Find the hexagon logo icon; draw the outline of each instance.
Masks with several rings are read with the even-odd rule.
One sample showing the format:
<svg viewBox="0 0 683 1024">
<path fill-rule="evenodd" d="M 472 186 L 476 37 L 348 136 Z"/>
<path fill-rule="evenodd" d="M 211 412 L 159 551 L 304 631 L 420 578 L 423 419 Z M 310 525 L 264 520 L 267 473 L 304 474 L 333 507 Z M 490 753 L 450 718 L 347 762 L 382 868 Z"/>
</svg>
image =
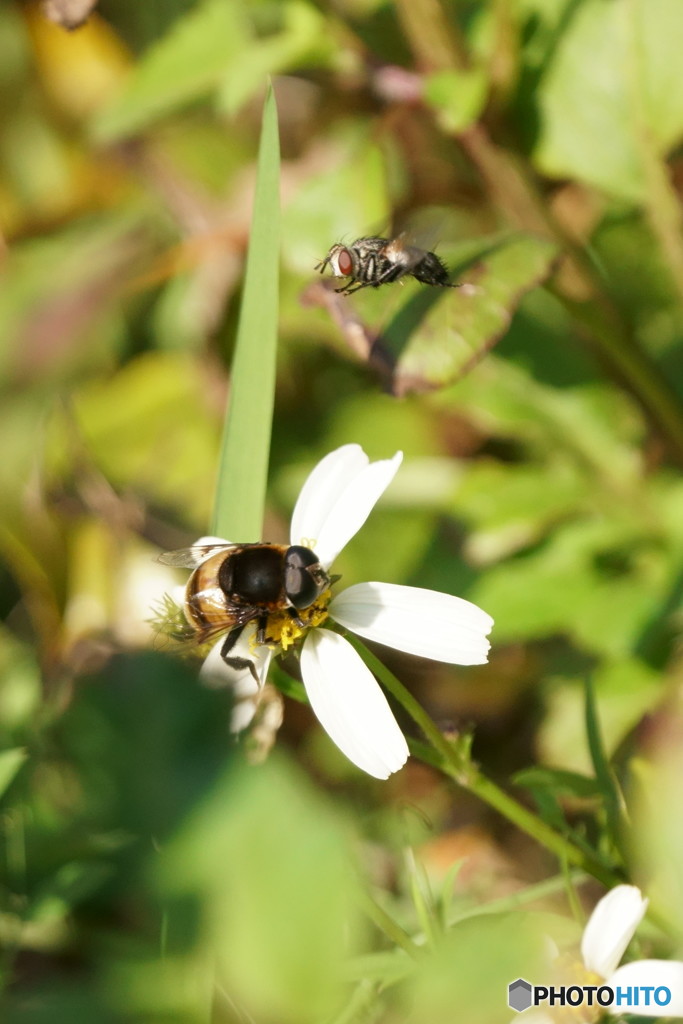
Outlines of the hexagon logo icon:
<svg viewBox="0 0 683 1024">
<path fill-rule="evenodd" d="M 529 1008 L 532 1004 L 532 985 L 522 978 L 519 978 L 508 985 L 508 1006 L 517 1012 L 521 1012 Z"/>
</svg>

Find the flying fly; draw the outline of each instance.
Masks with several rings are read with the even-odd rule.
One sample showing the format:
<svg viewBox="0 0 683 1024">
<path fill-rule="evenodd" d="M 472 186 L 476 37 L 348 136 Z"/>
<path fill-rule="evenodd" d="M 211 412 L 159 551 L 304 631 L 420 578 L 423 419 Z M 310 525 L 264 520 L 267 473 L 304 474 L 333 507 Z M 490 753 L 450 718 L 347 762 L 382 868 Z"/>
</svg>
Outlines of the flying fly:
<svg viewBox="0 0 683 1024">
<path fill-rule="evenodd" d="M 375 236 L 361 237 L 348 246 L 341 243 L 333 245 L 325 258 L 315 266 L 322 275 L 328 265 L 335 277 L 345 277 L 350 279 L 344 286 L 334 291 L 347 295 L 367 287 L 379 287 L 410 275 L 423 284 L 440 287 L 459 287 L 450 282 L 448 269 L 435 253 L 407 243 L 405 234 L 392 239 Z"/>
</svg>

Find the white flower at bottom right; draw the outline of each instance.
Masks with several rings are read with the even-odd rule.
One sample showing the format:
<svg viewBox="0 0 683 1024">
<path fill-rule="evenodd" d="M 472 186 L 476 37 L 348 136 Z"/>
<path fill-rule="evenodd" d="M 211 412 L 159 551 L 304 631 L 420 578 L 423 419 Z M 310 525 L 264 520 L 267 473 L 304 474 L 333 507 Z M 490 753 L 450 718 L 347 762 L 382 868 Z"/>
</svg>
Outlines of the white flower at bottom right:
<svg viewBox="0 0 683 1024">
<path fill-rule="evenodd" d="M 618 966 L 623 955 L 647 909 L 648 901 L 636 886 L 622 884 L 614 888 L 599 901 L 586 925 L 581 942 L 581 953 L 586 968 L 603 978 L 612 989 L 624 992 L 628 990 L 665 987 L 671 992 L 671 1000 L 665 1005 L 658 1005 L 650 998 L 650 1005 L 643 1005 L 642 999 L 631 1005 L 623 1002 L 618 1006 L 614 1003 L 608 1012 L 619 1013 L 630 1012 L 649 1017 L 683 1017 L 683 962 L 654 959 L 640 960 Z"/>
<path fill-rule="evenodd" d="M 587 1024 L 604 1014 L 619 1015 L 629 1013 L 644 1017 L 683 1017 L 683 962 L 652 959 L 634 961 L 619 967 L 619 963 L 647 909 L 648 901 L 636 886 L 621 884 L 610 891 L 597 903 L 585 927 L 581 942 L 581 953 L 584 972 L 590 976 L 590 983 L 598 986 L 605 985 L 620 993 L 619 1001 L 615 998 L 610 1006 L 577 1007 L 571 1014 L 571 1020 Z M 534 1008 L 523 1019 L 526 1024 L 557 1024 L 552 1009 Z M 664 1005 L 655 1001 L 654 992 L 663 988 L 668 989 L 671 997 Z M 562 1019 L 566 1019 L 567 1009 L 561 1008 Z M 630 991 L 632 997 L 630 1002 L 626 997 Z M 637 1003 L 634 993 L 638 990 Z"/>
</svg>

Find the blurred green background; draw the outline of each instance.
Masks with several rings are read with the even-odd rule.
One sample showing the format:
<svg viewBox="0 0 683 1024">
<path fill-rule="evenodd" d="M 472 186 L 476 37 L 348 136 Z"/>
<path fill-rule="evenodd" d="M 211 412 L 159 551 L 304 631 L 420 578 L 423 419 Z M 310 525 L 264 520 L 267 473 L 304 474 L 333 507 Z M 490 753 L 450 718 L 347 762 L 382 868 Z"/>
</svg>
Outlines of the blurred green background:
<svg viewBox="0 0 683 1024">
<path fill-rule="evenodd" d="M 248 766 L 229 734 L 229 695 L 197 686 L 197 666 L 160 651 L 149 622 L 153 606 L 174 581 L 154 558 L 207 532 L 242 283 L 265 83 L 271 75 L 279 112 L 283 164 L 280 337 L 267 535 L 283 541 L 298 488 L 315 461 L 337 445 L 358 441 L 374 459 L 403 448 L 407 459 L 394 485 L 338 562 L 345 583 L 374 579 L 431 587 L 475 600 L 496 619 L 490 665 L 464 670 L 386 653 L 387 662 L 445 730 L 474 730 L 474 754 L 485 771 L 594 849 L 607 850 L 604 813 L 585 777 L 593 774 L 584 724 L 584 680 L 592 678 L 604 743 L 631 810 L 620 869 L 666 894 L 673 916 L 683 920 L 683 840 L 669 813 L 680 792 L 681 599 L 683 580 L 683 311 L 681 5 L 667 0 L 149 0 L 102 0 L 80 28 L 64 25 L 87 1 L 5 2 L 0 7 L 0 275 L 0 605 L 0 714 L 2 1019 L 20 1024 L 138 1022 L 240 1024 L 504 1022 L 506 982 L 532 973 L 548 911 L 567 911 L 562 891 L 512 913 L 517 898 L 560 871 L 552 857 L 416 758 L 386 784 L 362 776 L 331 746 L 305 705 L 288 700 L 275 752 L 258 768 Z M 424 225 L 462 287 L 449 292 L 396 284 L 338 302 L 313 269 L 334 242 Z M 378 905 L 419 944 L 417 961 L 381 923 Z"/>
</svg>

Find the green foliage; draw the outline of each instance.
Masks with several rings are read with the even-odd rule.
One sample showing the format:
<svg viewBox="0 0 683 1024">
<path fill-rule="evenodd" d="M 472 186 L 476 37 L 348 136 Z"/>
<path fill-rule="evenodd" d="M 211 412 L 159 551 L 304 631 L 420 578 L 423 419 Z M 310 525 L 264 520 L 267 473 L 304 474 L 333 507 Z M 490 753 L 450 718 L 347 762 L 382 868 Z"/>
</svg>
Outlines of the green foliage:
<svg viewBox="0 0 683 1024">
<path fill-rule="evenodd" d="M 4 792 L 11 784 L 15 776 L 26 759 L 26 751 L 21 748 L 3 750 L 0 754 L 0 794 Z"/>
<path fill-rule="evenodd" d="M 535 155 L 544 172 L 559 176 L 570 175 L 626 200 L 643 200 L 648 188 L 648 153 L 651 145 L 664 154 L 683 136 L 683 101 L 675 84 L 675 40 L 683 29 L 683 11 L 665 0 L 609 5 L 597 0 L 587 0 L 571 13 L 546 68 L 539 95 L 542 126 Z"/>
<path fill-rule="evenodd" d="M 133 72 L 123 92 L 108 110 L 101 115 L 94 127 L 98 138 L 106 142 L 134 133 L 154 122 L 158 118 L 192 102 L 216 89 L 227 69 L 239 57 L 249 38 L 249 28 L 241 5 L 222 3 L 218 0 L 206 0 L 177 21 L 165 36 L 150 47 L 143 60 Z"/>
<path fill-rule="evenodd" d="M 549 275 L 555 250 L 549 243 L 529 237 L 488 243 L 484 251 L 468 259 L 470 270 L 456 276 L 465 280 L 461 290 L 450 293 L 419 292 L 402 305 L 383 333 L 387 346 L 397 362 L 393 377 L 393 388 L 396 393 L 446 386 L 457 381 L 473 367 L 503 334 L 521 297 Z"/>
<path fill-rule="evenodd" d="M 254 213 L 233 366 L 233 381 L 225 424 L 216 490 L 213 524 L 213 534 L 246 542 L 259 541 L 262 536 L 274 394 L 278 309 L 279 219 L 279 148 L 276 107 L 273 92 L 269 90 L 265 103 L 254 203 Z"/>
<path fill-rule="evenodd" d="M 197 956 L 210 962 L 216 957 L 218 973 L 231 997 L 264 1019 L 287 1021 L 316 1021 L 333 1010 L 340 999 L 344 957 L 354 943 L 358 914 L 349 845 L 339 816 L 284 759 L 274 758 L 261 772 L 246 771 L 230 779 L 199 807 L 163 858 L 162 888 L 175 900 L 203 900 L 202 945 Z"/>
</svg>

